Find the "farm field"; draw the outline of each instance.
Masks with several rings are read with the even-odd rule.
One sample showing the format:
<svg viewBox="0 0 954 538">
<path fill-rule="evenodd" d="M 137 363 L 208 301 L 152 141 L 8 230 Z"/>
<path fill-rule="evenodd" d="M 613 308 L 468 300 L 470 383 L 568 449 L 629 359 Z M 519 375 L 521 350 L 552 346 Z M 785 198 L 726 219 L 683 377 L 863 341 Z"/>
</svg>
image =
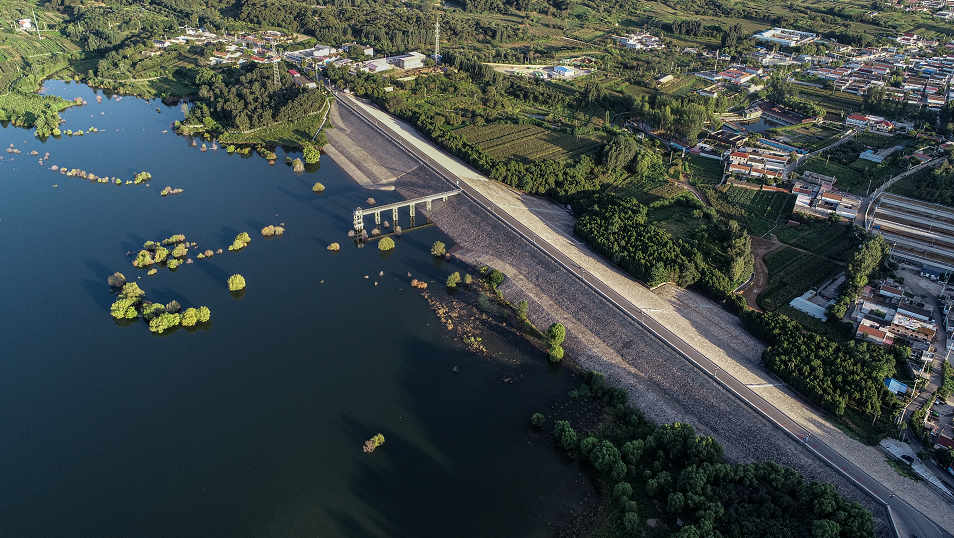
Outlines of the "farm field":
<svg viewBox="0 0 954 538">
<path fill-rule="evenodd" d="M 811 171 L 837 178 L 836 189 L 861 195 L 865 195 L 869 188 L 869 180 L 871 190 L 875 189 L 892 177 L 904 170 L 894 166 L 882 166 L 870 161 L 858 159 L 848 165 L 844 165 L 825 158 L 824 156 L 817 156 L 811 158 L 798 169 L 799 173 L 803 171 Z M 865 177 L 865 169 L 870 170 L 869 177 Z"/>
<path fill-rule="evenodd" d="M 712 159 L 691 155 L 689 155 L 686 160 L 689 166 L 690 181 L 692 184 L 701 183 L 707 183 L 716 184 L 721 181 L 724 170 L 723 162 Z"/>
<path fill-rule="evenodd" d="M 824 89 L 802 86 L 798 86 L 799 97 L 816 103 L 830 113 L 836 113 L 845 115 L 860 111 L 863 104 L 863 99 L 853 94 L 842 92 L 833 92 Z"/>
<path fill-rule="evenodd" d="M 785 226 L 777 228 L 774 232 L 779 241 L 824 257 L 839 261 L 845 261 L 859 241 L 851 232 L 851 226 L 837 225 L 819 219 L 814 222 L 803 222 L 800 226 L 794 227 Z"/>
<path fill-rule="evenodd" d="M 829 124 L 824 125 L 812 124 L 804 124 L 782 128 L 769 130 L 779 139 L 794 146 L 810 151 L 814 151 L 828 146 L 837 141 L 846 130 L 844 126 Z"/>
<path fill-rule="evenodd" d="M 745 225 L 751 235 L 762 235 L 774 228 L 780 216 L 792 197 L 789 193 L 757 190 L 731 186 L 727 189 L 723 187 L 716 189 L 705 187 L 703 189 L 715 209 L 724 216 L 734 219 Z"/>
<path fill-rule="evenodd" d="M 467 126 L 456 131 L 469 142 L 475 144 L 490 155 L 503 161 L 512 160 L 531 162 L 546 159 L 567 159 L 599 151 L 604 143 L 601 138 L 590 136 L 577 136 L 552 131 L 533 125 L 509 124 L 495 124 L 484 126 Z"/>
<path fill-rule="evenodd" d="M 757 298 L 758 306 L 764 310 L 774 311 L 787 305 L 793 299 L 828 278 L 838 267 L 836 263 L 825 258 L 786 247 L 770 252 L 763 259 L 770 274 L 768 287 Z"/>
</svg>

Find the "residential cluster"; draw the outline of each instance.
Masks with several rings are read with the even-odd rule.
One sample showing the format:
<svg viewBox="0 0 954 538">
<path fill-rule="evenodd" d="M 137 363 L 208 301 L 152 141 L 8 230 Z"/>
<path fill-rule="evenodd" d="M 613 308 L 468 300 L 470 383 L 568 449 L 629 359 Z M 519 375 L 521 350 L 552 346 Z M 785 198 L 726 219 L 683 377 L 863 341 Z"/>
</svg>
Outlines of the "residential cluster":
<svg viewBox="0 0 954 538">
<path fill-rule="evenodd" d="M 638 34 L 628 34 L 624 36 L 614 36 L 620 45 L 626 48 L 636 50 L 649 50 L 666 48 L 661 38 L 652 35 L 647 33 L 640 33 Z"/>
<path fill-rule="evenodd" d="M 862 204 L 861 198 L 842 192 L 837 191 L 833 186 L 837 178 L 806 171 L 794 183 L 792 192 L 796 197 L 796 201 L 793 211 L 818 217 L 827 218 L 832 212 L 843 218 L 851 220 L 855 219 Z"/>
<path fill-rule="evenodd" d="M 914 294 L 904 289 L 903 285 L 889 280 L 864 287 L 855 304 L 851 319 L 858 324 L 856 334 L 858 338 L 880 344 L 891 345 L 897 339 L 901 338 L 911 343 L 913 347 L 923 351 L 934 351 L 931 347 L 937 337 L 938 327 L 933 306 L 916 298 Z"/>
</svg>

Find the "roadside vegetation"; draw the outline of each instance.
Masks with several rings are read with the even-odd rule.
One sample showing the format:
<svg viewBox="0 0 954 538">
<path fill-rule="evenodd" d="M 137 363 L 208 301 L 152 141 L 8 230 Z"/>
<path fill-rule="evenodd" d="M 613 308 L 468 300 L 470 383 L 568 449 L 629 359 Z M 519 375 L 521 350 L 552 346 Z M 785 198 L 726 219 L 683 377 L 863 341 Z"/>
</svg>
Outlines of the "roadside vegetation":
<svg viewBox="0 0 954 538">
<path fill-rule="evenodd" d="M 641 412 L 626 405 L 628 395 L 624 389 L 607 387 L 604 376 L 590 371 L 585 377 L 585 384 L 570 393 L 572 397 L 597 399 L 604 408 L 603 418 L 597 425 L 576 430 L 569 421 L 556 417 L 553 432 L 554 443 L 598 478 L 604 501 L 603 514 L 592 536 L 676 536 L 682 538 L 701 536 L 765 537 L 768 529 L 776 536 L 867 537 L 874 533 L 872 515 L 859 504 L 841 498 L 832 485 L 809 481 L 793 470 L 771 462 L 739 464 L 725 462 L 723 446 L 710 437 L 696 435 L 691 425 L 678 423 L 655 425 L 646 420 Z M 546 418 L 541 415 L 532 422 L 542 425 Z"/>
</svg>

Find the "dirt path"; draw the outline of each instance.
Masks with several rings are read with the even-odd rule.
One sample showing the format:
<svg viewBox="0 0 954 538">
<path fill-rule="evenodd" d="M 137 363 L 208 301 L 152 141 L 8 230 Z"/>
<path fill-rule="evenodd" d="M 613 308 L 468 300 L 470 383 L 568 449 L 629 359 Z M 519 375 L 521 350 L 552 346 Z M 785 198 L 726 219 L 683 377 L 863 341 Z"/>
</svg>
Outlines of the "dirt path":
<svg viewBox="0 0 954 538">
<path fill-rule="evenodd" d="M 784 244 L 760 237 L 751 236 L 751 248 L 754 258 L 754 277 L 742 291 L 742 294 L 750 308 L 760 311 L 756 304 L 756 299 L 759 293 L 765 290 L 769 283 L 769 272 L 764 262 L 763 257 L 770 252 L 778 248 L 785 246 Z"/>
<path fill-rule="evenodd" d="M 694 194 L 703 204 L 707 206 L 711 205 L 708 200 L 706 196 L 700 191 L 696 187 L 692 186 L 686 178 L 686 174 L 684 172 L 681 176 L 681 181 L 676 182 Z"/>
</svg>

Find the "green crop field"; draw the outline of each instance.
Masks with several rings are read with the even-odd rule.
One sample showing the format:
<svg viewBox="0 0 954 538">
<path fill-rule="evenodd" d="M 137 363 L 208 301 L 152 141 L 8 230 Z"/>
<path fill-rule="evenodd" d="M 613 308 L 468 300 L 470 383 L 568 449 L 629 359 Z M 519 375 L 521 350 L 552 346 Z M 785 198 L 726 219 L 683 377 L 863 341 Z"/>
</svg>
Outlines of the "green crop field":
<svg viewBox="0 0 954 538">
<path fill-rule="evenodd" d="M 764 191 L 731 186 L 727 189 L 713 189 L 709 187 L 702 187 L 713 207 L 724 216 L 738 221 L 747 227 L 750 234 L 757 235 L 763 235 L 775 226 L 780 216 L 793 196 L 787 193 L 772 191 Z"/>
<path fill-rule="evenodd" d="M 825 258 L 806 253 L 788 247 L 783 249 L 774 251 L 765 256 L 765 262 L 770 274 L 769 286 L 757 298 L 758 306 L 764 310 L 774 311 L 786 305 L 793 299 L 828 278 L 839 266 L 834 262 Z"/>
<path fill-rule="evenodd" d="M 533 125 L 505 124 L 482 126 L 469 126 L 457 130 L 468 142 L 476 144 L 489 155 L 501 160 L 517 160 L 528 162 L 550 159 L 561 159 L 596 153 L 601 149 L 604 143 L 602 139 L 594 136 L 577 136 L 552 131 Z"/>
</svg>

